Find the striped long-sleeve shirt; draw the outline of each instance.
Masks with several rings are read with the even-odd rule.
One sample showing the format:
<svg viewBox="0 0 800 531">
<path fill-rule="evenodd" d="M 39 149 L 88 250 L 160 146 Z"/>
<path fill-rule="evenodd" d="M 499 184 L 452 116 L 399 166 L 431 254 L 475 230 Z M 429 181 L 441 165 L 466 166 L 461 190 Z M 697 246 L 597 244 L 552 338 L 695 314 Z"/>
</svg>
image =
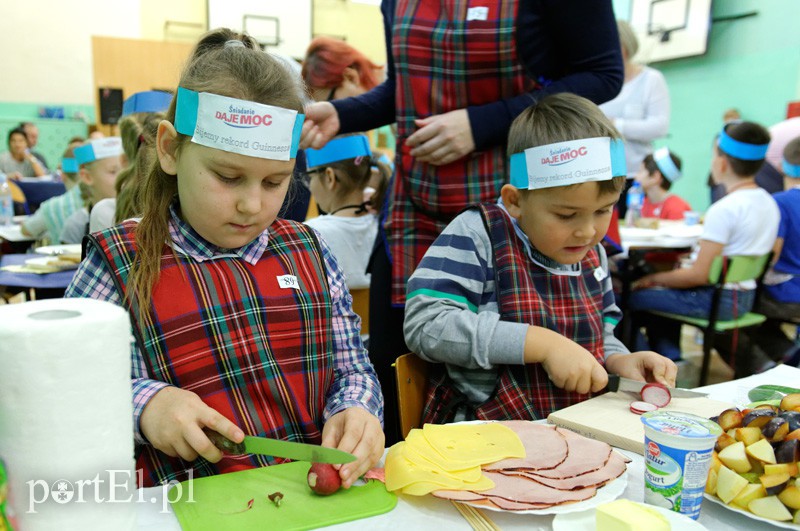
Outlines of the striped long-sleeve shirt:
<svg viewBox="0 0 800 531">
<path fill-rule="evenodd" d="M 319 238 L 328 279 L 332 304 L 333 347 L 335 352 L 334 371 L 334 383 L 329 390 L 323 415 L 325 419 L 349 407 L 362 407 L 379 418 L 383 419 L 383 399 L 375 371 L 369 360 L 360 337 L 360 318 L 352 311 L 352 299 L 346 287 L 344 277 L 327 245 Z M 223 251 L 204 240 L 172 210 L 169 227 L 171 238 L 176 250 L 198 261 L 212 260 L 221 255 L 229 257 L 233 254 L 251 264 L 258 262 L 267 247 L 268 235 L 267 230 L 250 243 L 238 249 Z M 65 297 L 86 297 L 107 301 L 123 307 L 122 297 L 115 286 L 112 274 L 107 268 L 98 250 L 90 246 L 87 256 L 81 264 L 66 292 Z M 149 401 L 157 392 L 169 384 L 149 378 L 143 356 L 137 345 L 132 341 L 131 355 L 132 361 L 131 376 L 132 380 L 134 413 L 134 433 L 137 444 L 147 442 L 140 432 L 140 420 L 142 412 Z"/>
<path fill-rule="evenodd" d="M 404 325 L 405 339 L 410 349 L 428 361 L 445 363 L 449 374 L 457 387 L 474 403 L 486 402 L 496 386 L 497 364 L 524 365 L 524 344 L 529 325 L 501 320 L 495 287 L 495 274 L 492 256 L 492 244 L 478 210 L 467 210 L 451 222 L 428 250 L 409 282 Z M 621 318 L 621 312 L 615 303 L 610 275 L 602 280 L 603 294 L 604 350 L 606 359 L 612 354 L 630 352 L 612 333 Z M 515 229 L 531 258 L 554 274 L 574 274 L 575 266 L 548 267 L 537 260 L 527 237 L 515 222 Z M 598 246 L 602 269 L 608 271 L 607 259 L 602 246 Z"/>
</svg>

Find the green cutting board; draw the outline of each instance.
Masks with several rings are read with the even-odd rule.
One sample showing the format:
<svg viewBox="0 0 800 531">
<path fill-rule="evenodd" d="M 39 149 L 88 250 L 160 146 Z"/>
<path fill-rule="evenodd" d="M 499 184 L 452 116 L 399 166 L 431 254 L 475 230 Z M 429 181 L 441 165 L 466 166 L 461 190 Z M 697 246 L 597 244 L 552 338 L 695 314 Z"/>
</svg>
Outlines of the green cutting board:
<svg viewBox="0 0 800 531">
<path fill-rule="evenodd" d="M 184 531 L 261 530 L 303 530 L 317 528 L 385 513 L 394 508 L 397 502 L 397 496 L 387 491 L 383 482 L 371 480 L 365 485 L 343 489 L 329 496 L 321 496 L 313 493 L 308 486 L 306 477 L 311 464 L 306 462 L 289 463 L 196 479 L 183 482 L 180 499 L 171 505 Z M 267 496 L 277 491 L 283 493 L 284 497 L 278 508 Z M 252 508 L 246 511 L 250 499 L 254 500 Z"/>
</svg>

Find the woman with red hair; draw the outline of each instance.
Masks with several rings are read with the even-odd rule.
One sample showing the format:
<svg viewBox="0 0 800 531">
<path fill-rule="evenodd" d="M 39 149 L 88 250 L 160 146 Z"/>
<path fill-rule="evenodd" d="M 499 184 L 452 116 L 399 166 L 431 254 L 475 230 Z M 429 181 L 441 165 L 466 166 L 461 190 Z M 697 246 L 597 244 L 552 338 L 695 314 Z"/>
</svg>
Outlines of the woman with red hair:
<svg viewBox="0 0 800 531">
<path fill-rule="evenodd" d="M 375 64 L 360 52 L 342 40 L 330 37 L 321 36 L 314 39 L 309 46 L 302 68 L 302 77 L 307 85 L 311 97 L 316 101 L 330 101 L 336 99 L 360 95 L 377 86 L 382 79 L 382 67 Z"/>
</svg>

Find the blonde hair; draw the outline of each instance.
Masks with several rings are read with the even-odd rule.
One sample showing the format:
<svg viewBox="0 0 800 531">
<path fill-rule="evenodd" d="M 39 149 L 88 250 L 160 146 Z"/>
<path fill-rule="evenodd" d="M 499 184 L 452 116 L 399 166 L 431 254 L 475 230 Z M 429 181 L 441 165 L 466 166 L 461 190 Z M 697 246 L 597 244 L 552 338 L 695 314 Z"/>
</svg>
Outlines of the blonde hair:
<svg viewBox="0 0 800 531">
<path fill-rule="evenodd" d="M 254 39 L 226 28 L 220 28 L 209 32 L 200 39 L 180 77 L 179 86 L 197 92 L 204 92 L 291 109 L 302 112 L 302 90 L 299 80 L 277 59 L 262 51 Z M 177 192 L 177 179 L 173 176 L 166 174 L 158 163 L 154 163 L 145 179 L 141 192 L 142 218 L 135 230 L 137 253 L 131 269 L 128 297 L 137 296 L 139 307 L 139 316 L 143 316 L 151 301 L 153 288 L 159 277 L 164 242 L 171 241 L 169 235 L 169 209 Z M 174 97 L 164 119 L 174 124 L 176 102 Z M 176 140 L 177 144 L 175 155 L 179 158 L 182 147 L 190 137 L 179 134 Z M 225 44 L 229 41 L 240 41 L 244 46 Z"/>
<path fill-rule="evenodd" d="M 155 154 L 155 142 L 159 123 L 166 117 L 163 112 L 156 113 L 138 113 L 135 119 L 128 120 L 127 115 L 120 124 L 124 151 L 129 158 L 129 166 L 121 171 L 117 176 L 115 184 L 117 195 L 115 214 L 115 218 L 117 222 L 139 215 L 141 211 L 141 185 L 156 159 Z"/>
<path fill-rule="evenodd" d="M 529 107 L 515 119 L 510 127 L 507 152 L 509 157 L 513 154 L 522 152 L 529 148 L 584 138 L 607 137 L 614 139 L 622 138 L 611 122 L 595 104 L 588 99 L 569 93 L 559 93 L 544 97 L 535 104 Z M 622 191 L 626 176 L 620 175 L 606 181 L 598 181 L 599 195 Z M 524 193 L 528 190 L 520 190 Z"/>
<path fill-rule="evenodd" d="M 629 60 L 635 56 L 639 48 L 639 43 L 635 33 L 629 23 L 623 20 L 617 20 L 617 27 L 619 35 L 620 45 L 627 55 Z"/>
</svg>

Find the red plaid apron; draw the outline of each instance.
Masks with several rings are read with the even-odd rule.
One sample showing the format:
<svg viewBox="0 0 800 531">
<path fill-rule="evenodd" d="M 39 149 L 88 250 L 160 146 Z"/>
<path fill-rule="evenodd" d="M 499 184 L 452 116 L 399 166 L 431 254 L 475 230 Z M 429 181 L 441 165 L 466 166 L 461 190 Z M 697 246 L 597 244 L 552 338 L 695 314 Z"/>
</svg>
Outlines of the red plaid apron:
<svg viewBox="0 0 800 531">
<path fill-rule="evenodd" d="M 469 155 L 445 166 L 435 166 L 415 161 L 405 143 L 407 138 L 418 129 L 413 120 L 512 97 L 532 88 L 534 83 L 526 78 L 517 55 L 516 35 L 517 1 L 458 0 L 443 2 L 416 0 L 398 0 L 392 32 L 392 55 L 396 66 L 397 164 L 386 228 L 393 268 L 392 304 L 404 305 L 407 280 L 430 245 L 457 213 L 472 204 L 495 201 L 505 180 L 506 155 L 503 146 Z M 466 20 L 470 7 L 483 7 L 488 13 L 485 20 Z M 472 124 L 472 128 L 480 128 L 480 124 Z"/>
<path fill-rule="evenodd" d="M 603 293 L 601 284 L 593 275 L 600 264 L 596 250 L 592 249 L 580 263 L 582 273 L 578 276 L 554 275 L 532 261 L 515 232 L 512 222 L 498 205 L 479 205 L 480 210 L 493 247 L 498 303 L 502 320 L 530 324 L 556 331 L 592 352 L 601 364 L 604 360 L 602 307 Z M 546 418 L 549 413 L 589 398 L 589 396 L 565 391 L 554 386 L 539 363 L 524 366 L 506 365 L 498 367 L 497 387 L 489 400 L 476 406 L 469 403 L 443 370 L 428 382 L 426 404 L 423 414 L 424 422 L 441 423 L 451 422 L 459 408 L 466 406 L 468 418 L 488 420 L 527 419 Z"/>
<path fill-rule="evenodd" d="M 148 377 L 197 393 L 202 400 L 249 434 L 318 444 L 321 440 L 325 399 L 333 379 L 333 357 L 329 291 L 326 272 L 315 236 L 303 225 L 278 219 L 270 228 L 268 247 L 256 266 L 234 257 L 197 262 L 178 253 L 177 258 L 165 245 L 160 278 L 154 289 L 152 305 L 143 324 L 136 318 L 138 307 L 135 298 L 130 305 L 132 321 L 146 365 Z M 199 477 L 269 465 L 276 459 L 257 455 L 227 456 L 215 465 L 200 458 L 191 463 L 166 455 L 145 444 L 137 459 L 137 468 L 143 469 L 143 487 L 188 478 L 189 471 Z M 95 244 L 102 252 L 124 294 L 129 270 L 135 254 L 134 221 L 96 235 Z M 283 289 L 278 286 L 277 276 L 295 275 L 301 289 Z"/>
</svg>

